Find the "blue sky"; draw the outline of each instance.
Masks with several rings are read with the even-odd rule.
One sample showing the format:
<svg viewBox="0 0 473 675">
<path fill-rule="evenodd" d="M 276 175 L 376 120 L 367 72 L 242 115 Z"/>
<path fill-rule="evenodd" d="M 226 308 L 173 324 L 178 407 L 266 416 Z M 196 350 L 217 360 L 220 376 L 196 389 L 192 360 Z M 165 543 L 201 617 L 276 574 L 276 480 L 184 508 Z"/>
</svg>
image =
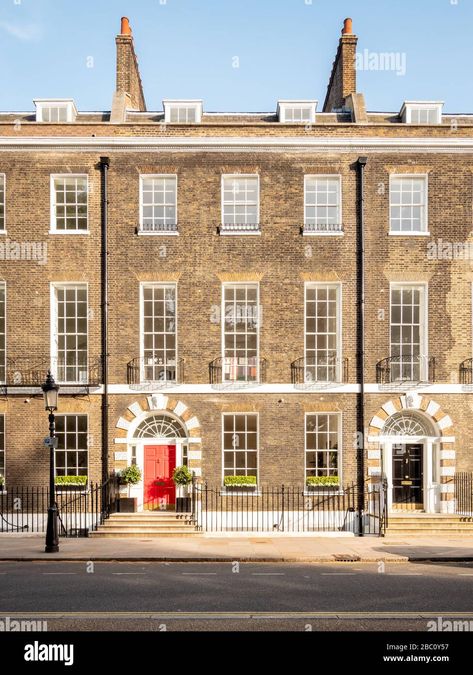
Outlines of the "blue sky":
<svg viewBox="0 0 473 675">
<path fill-rule="evenodd" d="M 115 77 L 115 36 L 119 30 L 121 15 L 130 16 L 149 110 L 161 109 L 162 98 L 204 98 L 204 109 L 211 111 L 274 111 L 278 98 L 318 99 L 321 110 L 343 20 L 347 15 L 353 18 L 354 30 L 359 37 L 358 50 L 371 53 L 394 52 L 405 55 L 406 73 L 400 76 L 393 71 L 362 70 L 358 74 L 358 90 L 365 94 L 368 110 L 397 111 L 405 99 L 444 100 L 446 113 L 473 112 L 473 78 L 470 71 L 473 60 L 473 0 L 350 0 L 0 0 L 0 110 L 24 111 L 33 109 L 32 98 L 73 97 L 80 110 L 110 110 Z"/>
</svg>

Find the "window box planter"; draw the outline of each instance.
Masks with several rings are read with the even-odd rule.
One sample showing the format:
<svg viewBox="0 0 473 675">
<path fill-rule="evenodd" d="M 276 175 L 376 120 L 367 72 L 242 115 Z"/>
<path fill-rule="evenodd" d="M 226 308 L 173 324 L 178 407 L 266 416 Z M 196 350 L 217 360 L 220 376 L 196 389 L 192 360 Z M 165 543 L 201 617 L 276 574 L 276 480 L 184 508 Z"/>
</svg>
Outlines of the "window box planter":
<svg viewBox="0 0 473 675">
<path fill-rule="evenodd" d="M 87 487 L 88 476 L 56 476 L 55 481 L 55 487 L 57 491 L 77 492 L 85 490 Z"/>
<path fill-rule="evenodd" d="M 340 490 L 340 481 L 338 476 L 318 476 L 316 477 L 308 477 L 306 480 L 306 492 L 335 492 Z"/>
<path fill-rule="evenodd" d="M 226 476 L 224 479 L 224 488 L 226 492 L 250 493 L 254 493 L 257 488 L 257 480 L 255 476 Z"/>
</svg>

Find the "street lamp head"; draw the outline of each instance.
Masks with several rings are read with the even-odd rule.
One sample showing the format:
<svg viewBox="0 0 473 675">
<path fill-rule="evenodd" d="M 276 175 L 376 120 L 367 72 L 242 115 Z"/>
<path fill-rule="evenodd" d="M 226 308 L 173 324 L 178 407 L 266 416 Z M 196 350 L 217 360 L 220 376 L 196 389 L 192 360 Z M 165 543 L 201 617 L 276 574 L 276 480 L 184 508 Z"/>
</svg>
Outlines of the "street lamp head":
<svg viewBox="0 0 473 675">
<path fill-rule="evenodd" d="M 58 397 L 59 385 L 55 383 L 54 377 L 49 369 L 48 371 L 45 383 L 41 386 L 44 396 L 45 409 L 51 412 L 57 411 Z"/>
</svg>

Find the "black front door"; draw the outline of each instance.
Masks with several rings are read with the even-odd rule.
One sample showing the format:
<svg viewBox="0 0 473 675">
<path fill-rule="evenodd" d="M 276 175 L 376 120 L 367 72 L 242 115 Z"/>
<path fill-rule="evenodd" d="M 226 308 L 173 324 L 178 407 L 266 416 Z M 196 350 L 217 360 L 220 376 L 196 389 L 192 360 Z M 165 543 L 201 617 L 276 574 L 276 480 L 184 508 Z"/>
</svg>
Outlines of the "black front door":
<svg viewBox="0 0 473 675">
<path fill-rule="evenodd" d="M 397 444 L 393 446 L 393 506 L 399 506 L 406 505 L 409 509 L 409 505 L 416 505 L 423 506 L 423 446 L 419 444 Z"/>
</svg>

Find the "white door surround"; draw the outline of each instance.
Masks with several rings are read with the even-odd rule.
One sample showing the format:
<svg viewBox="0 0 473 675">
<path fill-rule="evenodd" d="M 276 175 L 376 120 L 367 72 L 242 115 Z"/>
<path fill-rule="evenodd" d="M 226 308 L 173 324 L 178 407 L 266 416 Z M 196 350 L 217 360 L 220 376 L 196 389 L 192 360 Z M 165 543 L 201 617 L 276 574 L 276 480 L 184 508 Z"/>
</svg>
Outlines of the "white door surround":
<svg viewBox="0 0 473 675">
<path fill-rule="evenodd" d="M 372 479 L 385 473 L 389 485 L 388 508 L 392 508 L 392 448 L 394 444 L 423 444 L 423 489 L 424 511 L 428 513 L 454 513 L 454 488 L 453 479 L 456 469 L 455 437 L 452 421 L 437 402 L 415 392 L 410 392 L 385 403 L 371 419 L 369 425 L 367 449 L 367 463 L 368 475 Z"/>
</svg>

